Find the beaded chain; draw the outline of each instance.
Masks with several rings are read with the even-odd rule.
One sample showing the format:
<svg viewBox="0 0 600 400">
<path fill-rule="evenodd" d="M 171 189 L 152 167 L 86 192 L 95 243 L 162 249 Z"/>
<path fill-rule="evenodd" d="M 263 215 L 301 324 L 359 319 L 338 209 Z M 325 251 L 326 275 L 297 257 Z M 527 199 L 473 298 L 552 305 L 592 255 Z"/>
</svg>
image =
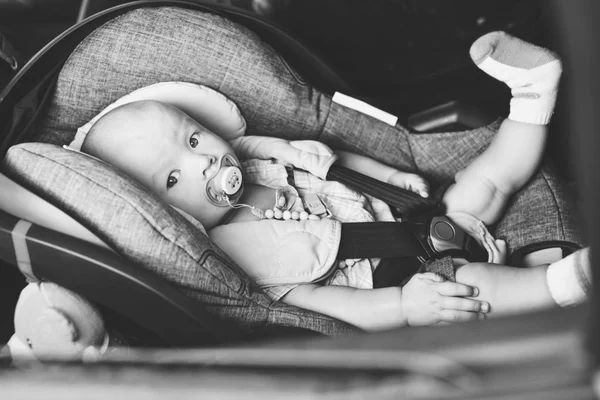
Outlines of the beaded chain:
<svg viewBox="0 0 600 400">
<path fill-rule="evenodd" d="M 278 188 L 275 195 L 275 203 L 272 209 L 263 210 L 254 206 L 242 203 L 234 204 L 230 202 L 229 198 L 225 193 L 223 196 L 228 205 L 234 209 L 249 208 L 252 214 L 261 220 L 266 219 L 289 220 L 319 220 L 323 218 L 327 218 L 331 216 L 330 210 L 325 209 L 325 213 L 319 215 L 310 213 L 305 210 L 300 212 L 296 211 L 292 211 L 285 209 L 287 202 L 285 197 Z"/>
</svg>

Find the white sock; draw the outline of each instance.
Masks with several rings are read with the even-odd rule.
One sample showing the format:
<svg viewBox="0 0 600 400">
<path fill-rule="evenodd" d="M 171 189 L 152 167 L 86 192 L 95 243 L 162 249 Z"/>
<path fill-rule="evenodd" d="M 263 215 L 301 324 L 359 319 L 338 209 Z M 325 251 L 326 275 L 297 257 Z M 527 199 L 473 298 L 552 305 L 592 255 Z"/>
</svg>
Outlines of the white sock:
<svg viewBox="0 0 600 400">
<path fill-rule="evenodd" d="M 588 294 L 591 289 L 591 261 L 589 248 L 584 248 L 558 261 L 551 264 L 548 268 L 546 278 L 548 288 L 555 302 L 562 307 L 566 307 L 583 303 L 588 298 Z"/>
<path fill-rule="evenodd" d="M 510 113 L 508 118 L 514 121 L 545 125 L 549 122 L 554 110 L 559 82 L 562 71 L 562 65 L 558 56 L 548 50 L 518 39 L 504 32 L 493 32 L 483 36 L 475 41 L 471 47 L 470 52 L 472 58 L 479 68 L 491 76 L 507 84 L 512 90 L 513 97 L 510 103 Z"/>
</svg>

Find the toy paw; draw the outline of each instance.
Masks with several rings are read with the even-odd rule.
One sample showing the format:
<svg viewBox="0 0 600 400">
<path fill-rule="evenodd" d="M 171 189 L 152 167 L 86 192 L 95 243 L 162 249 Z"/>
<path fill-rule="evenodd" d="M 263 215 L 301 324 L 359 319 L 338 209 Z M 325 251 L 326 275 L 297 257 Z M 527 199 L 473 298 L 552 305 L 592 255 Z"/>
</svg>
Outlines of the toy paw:
<svg viewBox="0 0 600 400">
<path fill-rule="evenodd" d="M 70 344 L 74 342 L 78 339 L 78 332 L 72 321 L 61 311 L 53 308 L 50 308 L 42 311 L 36 322 L 39 329 L 36 333 L 36 338 L 35 342 L 45 345 L 59 344 L 62 343 Z"/>
<path fill-rule="evenodd" d="M 104 350 L 107 342 L 107 335 L 102 317 L 92 304 L 77 294 L 53 283 L 45 282 L 34 282 L 24 288 L 19 298 L 15 311 L 15 334 L 11 340 L 11 352 L 15 351 L 30 358 L 43 359 L 43 358 L 81 360 L 92 353 L 94 360 Z"/>
</svg>

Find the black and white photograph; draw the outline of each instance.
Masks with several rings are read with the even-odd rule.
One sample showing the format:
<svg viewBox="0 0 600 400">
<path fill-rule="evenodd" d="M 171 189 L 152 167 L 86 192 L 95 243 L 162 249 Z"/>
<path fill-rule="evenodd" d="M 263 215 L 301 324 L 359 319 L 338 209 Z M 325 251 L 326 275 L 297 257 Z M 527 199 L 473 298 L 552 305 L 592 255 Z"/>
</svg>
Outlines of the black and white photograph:
<svg viewBox="0 0 600 400">
<path fill-rule="evenodd" d="M 600 398 L 600 267 L 596 252 L 600 242 L 600 8 L 598 0 L 0 0 L 0 399 L 258 399 L 580 400 Z"/>
</svg>

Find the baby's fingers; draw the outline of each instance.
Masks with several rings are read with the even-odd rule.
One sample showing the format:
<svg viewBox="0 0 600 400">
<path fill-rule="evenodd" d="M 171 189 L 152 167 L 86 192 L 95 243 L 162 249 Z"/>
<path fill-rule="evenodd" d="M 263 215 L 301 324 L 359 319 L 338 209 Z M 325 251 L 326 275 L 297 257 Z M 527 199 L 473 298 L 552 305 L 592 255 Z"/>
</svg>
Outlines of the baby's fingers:
<svg viewBox="0 0 600 400">
<path fill-rule="evenodd" d="M 430 191 L 428 183 L 421 177 L 417 175 L 415 175 L 408 179 L 406 185 L 406 189 L 410 190 L 416 193 L 425 198 L 429 197 L 429 191 Z"/>
<path fill-rule="evenodd" d="M 474 312 L 463 311 L 451 310 L 444 310 L 439 313 L 440 322 L 445 322 L 449 323 L 462 322 L 476 320 L 481 319 L 485 319 L 485 315 Z"/>
<path fill-rule="evenodd" d="M 468 311 L 475 312 L 479 312 L 486 313 L 490 311 L 489 303 L 481 301 L 469 299 L 458 297 L 447 297 L 442 300 L 442 307 L 447 310 Z"/>
<path fill-rule="evenodd" d="M 430 189 L 428 184 L 426 180 L 421 176 L 416 174 L 399 171 L 397 170 L 388 178 L 387 182 L 391 184 L 417 193 L 423 197 L 428 197 Z"/>
<path fill-rule="evenodd" d="M 469 297 L 476 297 L 479 293 L 479 288 L 449 281 L 438 283 L 437 292 L 442 295 L 446 296 L 450 296 Z"/>
</svg>

